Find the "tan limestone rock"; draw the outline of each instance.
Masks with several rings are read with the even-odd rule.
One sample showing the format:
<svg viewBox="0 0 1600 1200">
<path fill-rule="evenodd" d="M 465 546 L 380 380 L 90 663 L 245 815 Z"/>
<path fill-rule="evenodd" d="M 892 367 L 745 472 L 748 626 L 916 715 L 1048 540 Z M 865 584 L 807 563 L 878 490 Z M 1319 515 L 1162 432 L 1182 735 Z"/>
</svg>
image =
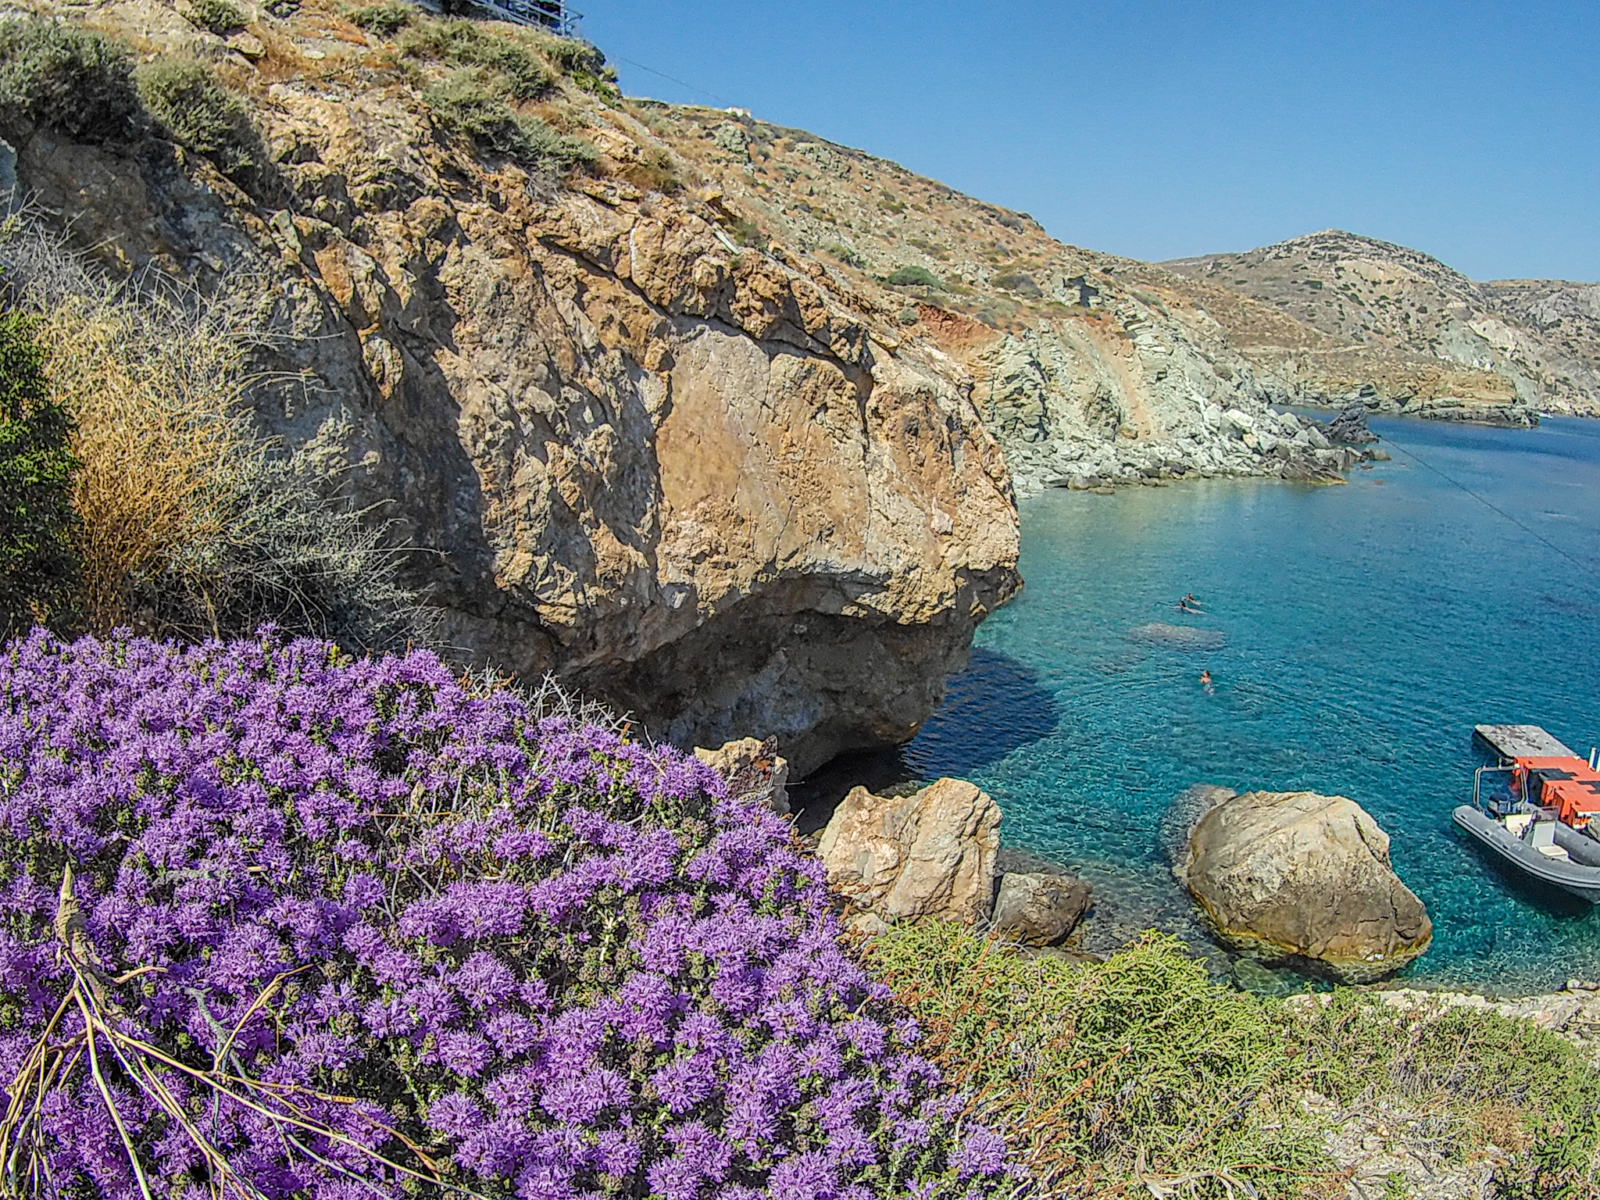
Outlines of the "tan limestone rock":
<svg viewBox="0 0 1600 1200">
<path fill-rule="evenodd" d="M 822 835 L 817 852 L 828 868 L 830 883 L 842 893 L 881 918 L 892 919 L 933 916 L 975 924 L 988 917 L 993 901 L 994 865 L 999 846 L 1000 809 L 988 795 L 969 782 L 945 777 L 906 798 L 880 797 L 858 786 L 843 799 Z"/>
<path fill-rule="evenodd" d="M 890 353 L 891 330 L 871 301 L 790 252 L 729 245 L 726 213 L 685 191 L 670 195 L 622 185 L 604 163 L 562 187 L 438 132 L 418 91 L 430 79 L 383 71 L 362 45 L 328 40 L 310 17 L 284 20 L 254 114 L 276 181 L 252 196 L 202 158 L 163 144 L 110 148 L 71 145 L 40 129 L 18 144 L 18 182 L 41 210 L 119 273 L 165 272 L 206 289 L 244 289 L 240 302 L 266 315 L 271 339 L 253 351 L 260 384 L 253 398 L 262 431 L 329 464 L 344 500 L 386 524 L 410 578 L 443 613 L 440 641 L 470 659 L 530 677 L 546 672 L 631 714 L 666 741 L 715 746 L 755 728 L 771 732 L 796 771 L 807 772 L 840 751 L 905 742 L 941 699 L 945 676 L 964 665 L 974 626 L 1016 589 L 1017 515 L 1002 452 L 980 421 L 963 368 L 929 351 Z M 612 157 L 660 148 L 633 118 L 574 90 L 562 101 L 586 112 L 586 135 Z M 149 0 L 123 0 L 97 12 L 109 26 L 182 21 Z"/>
<path fill-rule="evenodd" d="M 1364 982 L 1394 972 L 1425 951 L 1432 940 L 1432 926 L 1423 904 L 1392 870 L 1388 837 L 1362 808 L 1349 798 L 1305 792 L 1250 792 L 1223 799 L 1197 820 L 1175 869 L 1221 937 L 1231 947 L 1266 958 L 1287 960 L 1348 982 Z"/>
</svg>

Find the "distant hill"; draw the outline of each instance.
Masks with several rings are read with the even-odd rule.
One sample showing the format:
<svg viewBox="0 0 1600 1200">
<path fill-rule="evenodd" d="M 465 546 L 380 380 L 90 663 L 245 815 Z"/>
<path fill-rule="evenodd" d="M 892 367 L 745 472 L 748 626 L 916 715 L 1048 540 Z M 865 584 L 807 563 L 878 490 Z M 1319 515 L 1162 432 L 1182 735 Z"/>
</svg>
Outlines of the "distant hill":
<svg viewBox="0 0 1600 1200">
<path fill-rule="evenodd" d="M 1245 252 L 1175 260 L 1162 265 L 1195 280 L 1223 287 L 1265 303 L 1333 338 L 1345 348 L 1323 356 L 1333 377 L 1372 373 L 1375 391 L 1392 390 L 1391 406 L 1404 406 L 1407 392 L 1424 405 L 1506 403 L 1526 410 L 1600 414 L 1600 285 L 1544 281 L 1476 282 L 1424 252 L 1339 230 L 1326 230 Z M 1274 345 L 1270 331 L 1250 329 L 1219 314 L 1236 340 L 1270 356 L 1299 348 Z M 1438 375 L 1430 397 L 1411 388 L 1407 377 Z M 1465 371 L 1452 380 L 1449 368 Z"/>
</svg>

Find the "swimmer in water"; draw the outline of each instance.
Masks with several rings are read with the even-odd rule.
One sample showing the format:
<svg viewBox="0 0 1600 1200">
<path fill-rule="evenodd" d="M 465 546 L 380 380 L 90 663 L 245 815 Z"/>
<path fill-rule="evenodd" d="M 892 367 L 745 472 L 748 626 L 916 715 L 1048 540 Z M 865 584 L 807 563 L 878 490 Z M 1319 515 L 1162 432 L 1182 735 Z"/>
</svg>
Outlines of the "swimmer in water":
<svg viewBox="0 0 1600 1200">
<path fill-rule="evenodd" d="M 1207 695 L 1215 695 L 1215 690 L 1213 678 L 1208 669 L 1203 669 L 1198 681 Z"/>
</svg>

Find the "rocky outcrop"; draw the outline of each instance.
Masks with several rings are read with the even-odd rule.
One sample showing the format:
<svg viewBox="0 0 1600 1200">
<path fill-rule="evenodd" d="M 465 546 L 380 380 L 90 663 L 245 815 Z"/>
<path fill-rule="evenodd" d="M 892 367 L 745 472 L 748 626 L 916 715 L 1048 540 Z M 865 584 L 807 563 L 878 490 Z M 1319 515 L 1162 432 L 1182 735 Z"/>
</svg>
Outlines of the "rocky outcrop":
<svg viewBox="0 0 1600 1200">
<path fill-rule="evenodd" d="M 1069 876 L 1038 872 L 1005 872 L 1000 878 L 992 919 L 993 929 L 1002 936 L 1031 947 L 1049 947 L 1063 942 L 1084 918 L 1092 902 L 1092 893 L 1088 884 Z"/>
<path fill-rule="evenodd" d="M 1324 435 L 1332 441 L 1354 445 L 1370 444 L 1378 440 L 1376 435 L 1372 433 L 1368 425 L 1366 408 L 1362 405 L 1358 404 L 1345 407 L 1336 417 L 1327 422 L 1323 429 Z"/>
<path fill-rule="evenodd" d="M 1061 321 L 996 340 L 974 363 L 981 413 L 1005 446 L 1019 487 L 1064 486 L 1077 489 L 1225 475 L 1256 475 L 1319 480 L 1335 479 L 1361 457 L 1347 447 L 1332 445 L 1309 419 L 1268 408 L 1268 394 L 1252 370 L 1225 347 L 1199 314 L 1165 309 L 1159 316 L 1130 298 L 1115 310 L 1115 323 Z"/>
<path fill-rule="evenodd" d="M 697 758 L 718 772 L 727 782 L 730 798 L 753 800 L 762 804 L 778 815 L 785 816 L 791 812 L 788 794 L 789 762 L 777 753 L 777 739 L 770 737 L 763 740 L 748 737 L 731 741 L 716 749 L 697 748 L 693 751 Z"/>
<path fill-rule="evenodd" d="M 265 59 L 238 55 L 164 4 L 132 0 L 95 9 L 97 23 L 146 47 L 177 46 L 218 62 L 231 86 L 249 97 L 267 164 L 237 181 L 150 131 L 134 144 L 91 148 L 24 125 L 1 131 L 17 146 L 17 179 L 36 205 L 119 272 L 165 272 L 255 308 L 272 335 L 258 353 L 257 414 L 264 431 L 325 461 L 345 501 L 385 521 L 411 578 L 443 613 L 442 641 L 465 657 L 533 677 L 550 670 L 678 743 L 716 745 L 751 729 L 770 730 L 800 773 L 843 750 L 905 742 L 940 699 L 945 675 L 963 665 L 974 626 L 1016 587 L 1017 520 L 1002 453 L 976 416 L 966 374 L 943 355 L 903 341 L 878 306 L 779 244 L 764 250 L 732 241 L 727 209 L 673 177 L 693 172 L 627 111 L 568 84 L 537 112 L 582 132 L 601 152 L 597 167 L 566 184 L 475 148 L 433 117 L 421 89 L 449 68 L 422 57 L 397 70 L 382 40 L 318 5 L 282 21 L 259 13 L 251 29 L 273 48 Z"/>
<path fill-rule="evenodd" d="M 1000 809 L 988 795 L 969 782 L 945 777 L 908 797 L 883 797 L 857 786 L 844 798 L 821 836 L 817 851 L 827 868 L 831 886 L 878 919 L 891 920 L 932 916 L 973 924 L 989 918 L 994 898 L 994 868 L 999 845 Z"/>
<path fill-rule="evenodd" d="M 716 184 L 722 202 L 766 233 L 789 245 L 808 247 L 830 277 L 873 299 L 905 345 L 920 345 L 969 375 L 979 412 L 1003 445 L 1019 492 L 1053 485 L 1097 487 L 1216 475 L 1328 479 L 1347 469 L 1360 454 L 1324 442 L 1303 419 L 1271 409 L 1294 391 L 1236 343 L 1211 291 L 1158 267 L 1061 244 L 1029 217 L 976 200 L 885 160 L 799 132 L 712 110 L 653 105 L 647 114 L 655 127 Z M 1252 325 L 1271 329 L 1274 346 L 1321 347 L 1328 339 L 1268 306 L 1225 292 L 1220 307 L 1249 311 Z"/>
<path fill-rule="evenodd" d="M 1432 925 L 1421 902 L 1392 871 L 1388 837 L 1352 799 L 1306 792 L 1252 792 L 1222 798 L 1196 822 L 1174 868 L 1222 940 L 1235 949 L 1270 960 L 1285 960 L 1344 981 L 1363 982 L 1392 973 L 1425 951 L 1432 939 Z"/>
</svg>

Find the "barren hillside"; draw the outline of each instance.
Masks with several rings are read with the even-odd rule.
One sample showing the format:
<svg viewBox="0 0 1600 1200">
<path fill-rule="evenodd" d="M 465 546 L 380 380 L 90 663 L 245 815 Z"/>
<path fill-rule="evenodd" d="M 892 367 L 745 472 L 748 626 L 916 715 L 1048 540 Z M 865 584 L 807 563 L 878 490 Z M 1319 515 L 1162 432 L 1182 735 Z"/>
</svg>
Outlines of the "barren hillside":
<svg viewBox="0 0 1600 1200">
<path fill-rule="evenodd" d="M 1243 293 L 1325 333 L 1351 349 L 1317 355 L 1354 380 L 1363 372 L 1387 373 L 1396 383 L 1410 374 L 1429 381 L 1429 405 L 1508 404 L 1522 410 L 1585 413 L 1600 412 L 1600 333 L 1595 286 L 1534 281 L 1479 284 L 1420 251 L 1331 229 L 1246 252 L 1178 260 L 1164 265 L 1191 278 Z M 1312 359 L 1266 332 L 1229 319 L 1230 330 L 1242 342 L 1307 364 Z"/>
</svg>

